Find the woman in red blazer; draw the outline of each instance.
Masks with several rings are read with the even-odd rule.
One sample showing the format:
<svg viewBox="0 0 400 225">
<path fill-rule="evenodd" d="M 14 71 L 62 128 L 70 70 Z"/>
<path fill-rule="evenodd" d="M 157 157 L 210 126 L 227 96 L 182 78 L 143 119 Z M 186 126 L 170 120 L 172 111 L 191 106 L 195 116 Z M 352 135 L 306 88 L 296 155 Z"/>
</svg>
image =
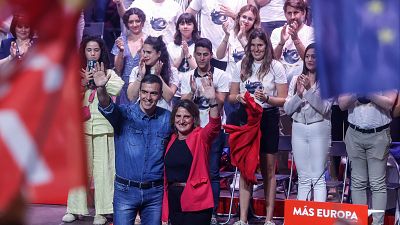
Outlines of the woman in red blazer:
<svg viewBox="0 0 400 225">
<path fill-rule="evenodd" d="M 204 92 L 204 96 L 209 99 L 210 115 L 209 123 L 203 128 L 200 127 L 199 109 L 196 104 L 189 100 L 182 100 L 174 107 L 171 117 L 171 124 L 175 131 L 166 149 L 165 158 L 164 182 L 163 215 L 162 219 L 164 223 L 169 220 L 172 225 L 199 225 L 210 224 L 214 204 L 209 175 L 209 165 L 208 158 L 211 143 L 219 133 L 221 128 L 221 121 L 215 97 L 215 91 L 210 79 L 206 78 L 202 81 Z"/>
</svg>

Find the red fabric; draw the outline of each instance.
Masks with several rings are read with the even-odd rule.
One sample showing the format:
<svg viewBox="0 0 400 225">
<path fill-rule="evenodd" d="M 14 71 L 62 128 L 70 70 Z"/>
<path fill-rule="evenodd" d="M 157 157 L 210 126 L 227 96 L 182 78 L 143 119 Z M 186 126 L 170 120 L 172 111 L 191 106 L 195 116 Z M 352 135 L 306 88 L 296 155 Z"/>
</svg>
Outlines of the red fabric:
<svg viewBox="0 0 400 225">
<path fill-rule="evenodd" d="M 193 160 L 190 170 L 189 176 L 185 187 L 181 196 L 181 206 L 183 212 L 203 210 L 214 206 L 213 196 L 211 186 L 209 175 L 209 153 L 212 141 L 216 138 L 221 130 L 221 118 L 215 118 L 209 117 L 209 123 L 203 128 L 195 128 L 189 135 L 186 140 L 186 143 L 192 154 Z M 164 174 L 164 191 L 162 211 L 162 221 L 167 221 L 169 214 L 168 204 L 167 181 L 165 171 Z M 165 155 L 166 155 L 174 141 L 175 141 L 178 135 L 173 134 L 167 148 Z"/>
<path fill-rule="evenodd" d="M 25 9 L 29 9 L 28 16 L 33 23 L 40 37 L 33 48 L 26 54 L 21 62 L 14 62 L 18 65 L 9 64 L 8 69 L 0 70 L 0 87 L 5 87 L 0 95 L 0 211 L 4 211 L 16 195 L 23 189 L 28 202 L 43 203 L 54 202 L 65 203 L 68 195 L 68 190 L 73 187 L 86 185 L 86 173 L 85 154 L 83 138 L 83 127 L 81 115 L 81 102 L 79 88 L 80 81 L 78 56 L 74 50 L 77 46 L 75 36 L 77 20 L 81 9 L 77 7 L 65 6 L 63 1 L 43 0 L 28 1 L 24 0 L 14 0 L 9 2 L 13 6 L 23 5 Z"/>
<path fill-rule="evenodd" d="M 229 137 L 229 144 L 230 148 L 231 158 L 232 165 L 237 166 L 242 176 L 247 182 L 255 184 L 258 182 L 255 176 L 255 172 L 257 168 L 259 160 L 259 153 L 261 133 L 260 130 L 260 123 L 262 115 L 262 107 L 255 102 L 248 92 L 245 93 L 246 107 L 246 111 L 248 116 L 248 120 L 247 124 L 243 126 L 225 125 L 224 126 L 225 131 L 230 134 Z"/>
</svg>

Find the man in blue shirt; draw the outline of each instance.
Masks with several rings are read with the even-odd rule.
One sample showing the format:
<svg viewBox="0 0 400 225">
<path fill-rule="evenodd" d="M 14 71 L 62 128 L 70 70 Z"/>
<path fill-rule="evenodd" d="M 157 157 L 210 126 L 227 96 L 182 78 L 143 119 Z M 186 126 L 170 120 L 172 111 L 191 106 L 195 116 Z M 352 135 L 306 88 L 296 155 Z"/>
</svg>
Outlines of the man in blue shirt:
<svg viewBox="0 0 400 225">
<path fill-rule="evenodd" d="M 170 119 L 170 112 L 155 105 L 162 96 L 162 81 L 158 76 L 152 75 L 145 76 L 141 82 L 140 87 L 140 100 L 138 103 L 118 106 L 112 102 L 105 89 L 108 79 L 104 73 L 101 73 L 101 68 L 97 67 L 100 72 L 96 72 L 94 76 L 99 102 L 99 110 L 108 120 L 114 128 L 115 136 L 115 161 L 116 172 L 114 186 L 114 224 L 119 225 L 132 224 L 138 211 L 140 211 L 142 220 L 141 225 L 154 225 L 161 224 L 161 211 L 163 191 L 163 187 L 164 151 L 171 132 Z"/>
</svg>

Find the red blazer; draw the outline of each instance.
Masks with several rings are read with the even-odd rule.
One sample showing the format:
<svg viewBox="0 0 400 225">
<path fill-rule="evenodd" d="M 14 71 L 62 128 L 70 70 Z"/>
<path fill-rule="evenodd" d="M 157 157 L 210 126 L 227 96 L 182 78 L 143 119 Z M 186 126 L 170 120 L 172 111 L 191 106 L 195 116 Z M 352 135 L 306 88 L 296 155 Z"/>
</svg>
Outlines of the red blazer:
<svg viewBox="0 0 400 225">
<path fill-rule="evenodd" d="M 190 170 L 189 176 L 181 196 L 181 203 L 182 211 L 197 211 L 209 208 L 213 208 L 214 204 L 212 192 L 209 175 L 209 153 L 212 142 L 219 133 L 221 129 L 221 118 L 215 118 L 210 117 L 209 122 L 204 128 L 198 127 L 193 130 L 188 136 L 186 140 L 186 143 L 193 156 L 193 161 Z M 167 221 L 169 216 L 168 201 L 168 192 L 167 181 L 164 166 L 164 191 L 162 211 L 162 221 Z M 174 142 L 178 135 L 173 134 L 165 152 L 165 156 Z"/>
</svg>

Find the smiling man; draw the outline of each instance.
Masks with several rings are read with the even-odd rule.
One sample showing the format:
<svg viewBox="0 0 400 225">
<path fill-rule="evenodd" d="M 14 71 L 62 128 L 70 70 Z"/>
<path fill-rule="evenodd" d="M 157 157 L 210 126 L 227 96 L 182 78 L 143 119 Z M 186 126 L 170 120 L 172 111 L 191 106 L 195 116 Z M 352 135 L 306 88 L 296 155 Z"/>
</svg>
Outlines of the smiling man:
<svg viewBox="0 0 400 225">
<path fill-rule="evenodd" d="M 303 68 L 303 58 L 305 49 L 309 44 L 314 43 L 314 31 L 312 27 L 306 25 L 304 22 L 307 12 L 307 4 L 302 0 L 287 0 L 284 5 L 284 13 L 287 20 L 285 25 L 282 27 L 274 29 L 271 35 L 271 41 L 274 51 L 275 58 L 279 59 L 281 63 L 285 66 L 288 82 L 290 83 L 291 78 L 296 75 L 301 75 Z"/>
<path fill-rule="evenodd" d="M 116 172 L 114 186 L 115 187 L 113 204 L 114 212 L 114 225 L 120 225 L 131 224 L 135 219 L 137 212 L 140 211 L 142 220 L 141 225 L 157 225 L 161 224 L 161 210 L 163 191 L 163 185 L 164 153 L 171 130 L 169 122 L 170 120 L 170 112 L 156 105 L 162 94 L 162 80 L 157 76 L 145 76 L 140 83 L 139 101 L 134 104 L 124 105 L 119 106 L 112 102 L 105 90 L 105 85 L 109 79 L 103 75 L 96 75 L 95 73 L 94 78 L 97 87 L 97 91 L 99 102 L 99 110 L 114 128 L 115 136 L 115 162 Z"/>
</svg>

